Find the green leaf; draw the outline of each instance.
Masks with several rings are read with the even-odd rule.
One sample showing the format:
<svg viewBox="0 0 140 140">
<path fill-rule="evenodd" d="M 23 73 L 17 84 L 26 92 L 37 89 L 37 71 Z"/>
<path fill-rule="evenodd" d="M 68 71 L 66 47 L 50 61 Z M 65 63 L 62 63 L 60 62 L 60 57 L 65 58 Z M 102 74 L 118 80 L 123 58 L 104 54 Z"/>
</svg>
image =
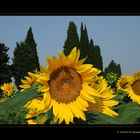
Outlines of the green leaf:
<svg viewBox="0 0 140 140">
<path fill-rule="evenodd" d="M 117 118 L 119 117 L 111 117 L 107 115 L 100 113 L 95 112 L 97 113 L 93 112 L 95 113 L 92 112 L 87 112 L 87 123 L 90 124 L 122 124 L 122 122 Z"/>
<path fill-rule="evenodd" d="M 21 124 L 19 125 L 26 124 L 27 124 L 25 117 L 26 113 L 27 115 L 27 110 L 23 109 L 19 112 L 21 113 L 18 113 L 18 114 L 14 112 L 15 113 L 11 113 L 8 115 L 4 115 L 6 116 L 0 119 L 0 124 L 5 124 L 3 125 L 8 124 L 13 124 L 11 125 L 15 124 L 19 124 L 17 125 Z"/>
<path fill-rule="evenodd" d="M 54 117 L 52 109 L 50 109 L 50 110 L 46 112 L 46 115 L 47 119 L 45 123 L 46 124 L 54 124 L 52 123 L 53 121 L 53 117 Z"/>
<path fill-rule="evenodd" d="M 136 103 L 126 103 L 128 104 L 121 105 L 119 109 L 119 113 L 118 111 L 119 115 L 119 119 L 124 123 L 122 124 L 134 124 L 139 123 L 137 121 L 140 117 L 140 106 Z"/>
<path fill-rule="evenodd" d="M 87 117 L 88 119 L 87 120 L 88 124 L 140 124 L 140 106 L 136 103 L 134 103 L 130 102 L 132 103 L 123 104 L 119 106 L 118 107 L 119 111 L 118 112 L 119 116 L 115 117 L 114 118 L 107 115 L 101 113 L 97 113 L 89 112 L 87 113 Z"/>
<path fill-rule="evenodd" d="M 113 99 L 117 101 L 121 104 L 125 104 L 129 102 L 131 102 L 131 100 L 128 96 L 128 94 L 124 91 L 119 89 L 116 91 L 117 97 L 116 95 Z"/>
<path fill-rule="evenodd" d="M 17 112 L 20 111 L 26 103 L 34 98 L 39 97 L 40 95 L 37 91 L 37 86 L 35 86 L 22 92 L 20 92 L 16 93 L 13 97 L 9 98 L 4 102 L 0 103 L 0 120 L 4 118 L 5 117 L 6 119 L 8 115 L 9 117 L 9 114 L 15 113 L 19 113 Z"/>
</svg>

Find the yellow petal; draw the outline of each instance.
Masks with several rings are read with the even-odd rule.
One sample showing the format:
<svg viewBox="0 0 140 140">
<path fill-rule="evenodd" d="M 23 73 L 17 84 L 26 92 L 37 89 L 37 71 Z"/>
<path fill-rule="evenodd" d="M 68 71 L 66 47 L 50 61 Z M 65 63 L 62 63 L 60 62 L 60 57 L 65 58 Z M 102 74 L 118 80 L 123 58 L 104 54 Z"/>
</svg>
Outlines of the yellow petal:
<svg viewBox="0 0 140 140">
<path fill-rule="evenodd" d="M 21 79 L 22 84 L 28 84 L 30 83 L 26 80 Z"/>
<path fill-rule="evenodd" d="M 87 93 L 93 96 L 101 97 L 97 91 L 97 90 L 94 89 L 88 85 L 87 85 L 83 83 L 83 88 L 86 92 L 87 90 Z"/>
<path fill-rule="evenodd" d="M 64 53 L 61 51 L 59 51 L 59 56 L 61 64 L 61 66 L 67 66 L 69 64 L 69 60 L 68 62 L 67 57 L 65 57 Z"/>
<path fill-rule="evenodd" d="M 86 100 L 91 102 L 95 103 L 95 101 L 94 97 L 88 94 L 87 91 L 81 90 L 81 97 Z"/>
<path fill-rule="evenodd" d="M 50 106 L 49 105 L 51 101 L 51 97 L 49 92 L 47 92 L 43 94 L 43 99 L 45 103 L 46 106 Z"/>
<path fill-rule="evenodd" d="M 83 107 L 88 107 L 88 102 L 83 99 L 79 96 L 77 99 L 81 105 L 85 106 Z"/>
<path fill-rule="evenodd" d="M 80 103 L 77 99 L 75 102 L 75 103 L 80 110 L 83 111 L 87 111 L 87 109 L 82 105 Z"/>
<path fill-rule="evenodd" d="M 70 122 L 73 122 L 73 118 L 74 116 L 72 112 L 71 111 L 69 104 L 66 106 L 66 108 L 69 119 Z"/>
<path fill-rule="evenodd" d="M 43 85 L 45 86 L 39 87 L 38 91 L 41 92 L 48 92 L 49 90 L 49 86 L 47 85 Z"/>
<path fill-rule="evenodd" d="M 48 73 L 48 69 L 45 67 L 41 65 L 40 66 L 40 71 L 43 73 Z M 37 73 L 36 75 L 38 75 Z"/>
<path fill-rule="evenodd" d="M 78 48 L 75 60 L 75 62 L 77 62 L 80 56 L 80 52 Z"/>
<path fill-rule="evenodd" d="M 85 115 L 76 105 L 75 101 L 71 103 L 70 104 L 70 108 L 77 118 L 80 118 L 85 121 L 86 120 L 86 116 Z"/>
<path fill-rule="evenodd" d="M 102 94 L 101 96 L 103 99 L 104 100 L 108 100 L 115 97 L 117 95 L 111 95 L 113 94 L 104 93 L 106 94 Z"/>
<path fill-rule="evenodd" d="M 45 75 L 41 75 L 37 77 L 39 78 L 35 81 L 42 83 L 42 84 L 47 83 L 50 78 L 49 76 Z"/>
<path fill-rule="evenodd" d="M 92 68 L 88 70 L 81 73 L 80 73 L 84 81 L 86 79 L 91 79 L 98 75 L 101 71 L 97 69 L 92 67 Z"/>
<path fill-rule="evenodd" d="M 64 119 L 66 124 L 69 124 L 70 120 L 69 122 L 69 117 L 67 105 L 65 104 L 63 104 L 63 112 L 65 112 L 64 115 Z"/>
<path fill-rule="evenodd" d="M 59 107 L 59 124 L 63 122 L 64 119 L 64 115 L 65 113 L 63 108 L 63 104 L 61 102 L 58 107 Z"/>
<path fill-rule="evenodd" d="M 34 73 L 28 72 L 28 75 L 34 79 L 36 78 Z"/>
<path fill-rule="evenodd" d="M 70 63 L 74 63 L 76 58 L 76 48 L 77 47 L 73 48 L 69 55 L 67 57 Z"/>
<path fill-rule="evenodd" d="M 61 63 L 58 59 L 58 57 L 57 59 L 54 55 L 53 57 L 53 61 L 56 68 L 57 70 L 58 66 L 59 68 Z"/>
<path fill-rule="evenodd" d="M 54 100 L 52 100 L 53 108 L 53 113 L 56 118 L 58 115 L 59 108 L 59 104 Z"/>
<path fill-rule="evenodd" d="M 72 67 L 76 69 L 83 64 L 83 62 L 87 59 L 82 59 L 70 65 L 72 66 Z"/>
<path fill-rule="evenodd" d="M 25 88 L 26 89 L 32 87 L 29 85 L 19 85 L 20 88 Z"/>
<path fill-rule="evenodd" d="M 117 113 L 109 108 L 109 107 L 104 106 L 103 112 L 101 112 L 112 117 L 117 116 L 118 116 L 118 113 Z"/>
<path fill-rule="evenodd" d="M 26 122 L 29 124 L 37 124 L 36 121 L 37 120 L 31 119 Z"/>
<path fill-rule="evenodd" d="M 92 65 L 90 64 L 84 64 L 80 66 L 77 68 L 77 70 L 80 74 L 81 73 L 91 69 L 92 67 Z"/>
<path fill-rule="evenodd" d="M 106 101 L 103 101 L 103 104 L 106 106 L 113 106 L 118 104 L 118 102 L 114 100 L 110 100 Z"/>
<path fill-rule="evenodd" d="M 25 77 L 27 80 L 28 81 L 31 83 L 32 83 L 32 79 L 29 77 L 25 76 Z"/>
<path fill-rule="evenodd" d="M 45 105 L 44 100 L 43 100 L 39 102 L 37 108 L 39 112 L 44 110 L 46 106 L 46 103 Z"/>
<path fill-rule="evenodd" d="M 53 71 L 56 69 L 56 66 L 54 62 L 55 61 L 51 61 L 53 60 L 49 57 L 47 57 L 47 61 L 49 66 L 48 69 L 51 73 Z"/>
</svg>

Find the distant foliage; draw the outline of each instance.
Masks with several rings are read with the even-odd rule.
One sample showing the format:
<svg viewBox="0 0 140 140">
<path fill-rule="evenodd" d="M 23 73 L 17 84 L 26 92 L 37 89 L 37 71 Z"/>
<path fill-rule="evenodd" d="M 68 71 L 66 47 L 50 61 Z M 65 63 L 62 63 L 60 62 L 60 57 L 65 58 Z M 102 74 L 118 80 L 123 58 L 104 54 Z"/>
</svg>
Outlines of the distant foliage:
<svg viewBox="0 0 140 140">
<path fill-rule="evenodd" d="M 9 61 L 9 57 L 7 53 L 7 52 L 9 49 L 4 43 L 0 43 L 0 85 L 2 85 L 4 83 L 11 82 L 12 73 L 11 72 L 11 67 L 8 63 Z"/>
<path fill-rule="evenodd" d="M 89 43 L 88 33 L 87 30 L 86 25 L 84 29 L 83 27 L 83 23 L 81 23 L 81 28 L 80 39 L 80 43 L 79 47 L 81 54 L 80 55 L 80 59 L 88 57 Z M 87 63 L 87 60 L 84 62 Z"/>
<path fill-rule="evenodd" d="M 26 38 L 24 42 L 17 43 L 16 47 L 14 51 L 13 66 L 13 76 L 14 74 L 15 83 L 19 90 L 19 86 L 21 83 L 21 79 L 25 76 L 26 76 L 29 71 L 32 71 L 39 70 L 39 61 L 36 48 L 36 43 L 35 43 L 32 31 L 31 27 L 28 31 Z"/>
<path fill-rule="evenodd" d="M 64 54 L 67 55 L 68 55 L 73 48 L 76 47 L 80 50 L 80 59 L 87 58 L 85 61 L 85 63 L 93 64 L 93 66 L 101 70 L 103 70 L 103 63 L 101 54 L 100 49 L 101 48 L 97 45 L 94 45 L 93 42 L 92 38 L 89 43 L 89 39 L 88 34 L 86 26 L 86 24 L 83 28 L 83 23 L 81 23 L 80 33 L 80 37 L 78 37 L 77 30 L 77 28 L 74 22 L 70 20 L 67 32 L 67 38 L 65 42 L 63 47 L 64 49 Z"/>
<path fill-rule="evenodd" d="M 67 37 L 63 47 L 64 49 L 64 54 L 67 55 L 69 54 L 74 47 L 78 47 L 79 45 L 79 39 L 77 31 L 77 28 L 74 22 L 70 21 L 72 22 L 69 22 L 69 26 L 67 32 Z"/>
<path fill-rule="evenodd" d="M 40 70 L 40 65 L 39 67 L 40 63 L 39 65 L 39 60 L 37 52 L 37 45 L 34 39 L 33 33 L 32 32 L 32 28 L 30 27 L 27 34 L 25 41 L 25 43 L 26 45 L 27 43 L 28 47 L 29 45 L 32 50 L 32 55 L 33 59 L 32 57 L 33 61 L 34 64 L 33 63 L 34 66 L 32 67 L 34 68 L 32 69 L 37 68 L 37 70 Z"/>
<path fill-rule="evenodd" d="M 100 50 L 100 47 L 98 45 L 94 45 L 93 42 L 92 38 L 90 41 L 88 53 L 87 63 L 93 64 L 93 66 L 101 70 L 103 70 L 103 62 Z"/>
<path fill-rule="evenodd" d="M 111 72 L 112 72 L 118 75 L 119 78 L 121 75 L 121 68 L 120 64 L 116 64 L 113 59 L 112 61 L 111 59 L 111 61 L 108 66 L 109 67 L 106 67 L 104 71 L 105 75 L 106 75 Z"/>
</svg>

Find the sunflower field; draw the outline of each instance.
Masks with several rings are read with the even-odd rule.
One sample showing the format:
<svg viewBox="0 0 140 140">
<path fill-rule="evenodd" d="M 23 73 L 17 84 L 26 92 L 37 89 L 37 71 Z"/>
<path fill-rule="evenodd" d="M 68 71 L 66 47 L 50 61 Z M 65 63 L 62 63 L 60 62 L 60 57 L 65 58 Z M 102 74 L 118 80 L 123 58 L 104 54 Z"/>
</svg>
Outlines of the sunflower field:
<svg viewBox="0 0 140 140">
<path fill-rule="evenodd" d="M 122 75 L 119 79 L 115 78 L 118 77 L 113 73 L 109 73 L 106 78 L 100 75 L 101 71 L 96 68 L 91 64 L 86 64 L 83 62 L 87 59 L 79 59 L 80 55 L 80 51 L 74 47 L 68 56 L 65 56 L 63 52 L 59 50 L 59 56 L 58 58 L 54 56 L 52 58 L 48 57 L 47 58 L 48 65 L 44 66 L 40 66 L 40 71 L 28 72 L 28 76 L 25 76 L 24 79 L 21 79 L 22 84 L 20 85 L 21 91 L 17 90 L 13 83 L 5 83 L 2 85 L 0 87 L 3 92 L 2 96 L 0 99 L 0 124 L 22 124 L 26 125 L 30 124 L 34 125 L 38 124 L 43 125 L 60 125 L 62 124 L 67 125 L 86 124 L 84 125 L 113 124 L 140 124 L 140 72 L 135 72 L 131 75 Z"/>
</svg>

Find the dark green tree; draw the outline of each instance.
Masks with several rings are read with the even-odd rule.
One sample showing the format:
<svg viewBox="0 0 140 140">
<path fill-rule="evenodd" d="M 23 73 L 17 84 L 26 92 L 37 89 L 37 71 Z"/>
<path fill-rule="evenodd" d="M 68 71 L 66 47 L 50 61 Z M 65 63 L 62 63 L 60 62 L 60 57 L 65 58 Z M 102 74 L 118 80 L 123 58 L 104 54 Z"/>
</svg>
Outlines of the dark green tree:
<svg viewBox="0 0 140 140">
<path fill-rule="evenodd" d="M 100 47 L 97 45 L 94 46 L 96 54 L 96 58 L 94 59 L 95 63 L 95 67 L 101 70 L 103 70 L 103 60 L 101 54 Z"/>
<path fill-rule="evenodd" d="M 116 64 L 112 59 L 111 61 L 108 66 L 108 67 L 105 68 L 103 76 L 104 76 L 108 83 L 111 87 L 111 88 L 115 88 L 116 90 L 116 85 L 117 81 L 121 75 L 121 69 L 120 64 Z"/>
<path fill-rule="evenodd" d="M 104 71 L 105 75 L 106 75 L 111 72 L 115 73 L 115 75 L 116 73 L 119 78 L 121 75 L 121 68 L 120 64 L 116 64 L 113 59 L 112 61 L 111 59 L 111 61 L 108 66 L 109 67 L 106 67 Z"/>
<path fill-rule="evenodd" d="M 21 79 L 25 77 L 23 76 L 26 76 L 29 71 L 32 72 L 36 70 L 40 70 L 39 63 L 39 61 L 36 48 L 36 43 L 35 43 L 31 27 L 28 31 L 26 38 L 24 42 L 17 43 L 16 47 L 14 51 L 13 66 L 13 73 L 15 81 L 15 83 L 18 89 L 20 89 L 19 86 L 21 83 Z"/>
<path fill-rule="evenodd" d="M 95 65 L 93 66 L 101 70 L 103 70 L 103 65 L 102 58 L 100 50 L 100 47 L 96 45 L 94 47 L 93 40 L 91 39 L 89 44 L 89 39 L 87 30 L 86 25 L 83 27 L 83 23 L 81 23 L 80 36 L 80 42 L 79 39 L 77 32 L 76 26 L 72 20 L 69 24 L 69 26 L 67 32 L 67 38 L 65 42 L 64 49 L 65 56 L 66 55 L 68 55 L 72 49 L 76 46 L 80 51 L 80 59 L 87 58 L 84 63 L 87 63 Z"/>
<path fill-rule="evenodd" d="M 88 56 L 87 61 L 89 64 L 93 64 L 95 67 L 94 59 L 96 54 L 93 41 L 91 38 L 89 45 L 88 52 Z"/>
<path fill-rule="evenodd" d="M 10 59 L 7 53 L 7 52 L 9 49 L 4 43 L 0 43 L 0 86 L 5 83 L 11 82 L 12 73 L 11 72 L 11 66 L 7 63 L 9 63 L 9 59 Z M 1 94 L 1 90 L 0 92 Z"/>
<path fill-rule="evenodd" d="M 69 54 L 74 47 L 78 47 L 79 45 L 79 39 L 77 31 L 77 28 L 74 22 L 72 20 L 71 22 L 70 20 L 69 25 L 67 32 L 67 37 L 63 47 L 64 49 L 64 54 L 67 55 Z"/>
<path fill-rule="evenodd" d="M 34 64 L 33 68 L 37 68 L 37 70 L 40 70 L 40 66 L 38 57 L 37 52 L 37 46 L 36 48 L 37 45 L 34 39 L 33 33 L 32 32 L 32 28 L 30 27 L 27 33 L 26 39 L 25 40 L 25 44 L 26 42 L 27 46 L 31 46 L 29 47 L 31 48 L 33 52 L 32 53 L 33 57 L 32 55 Z"/>
<path fill-rule="evenodd" d="M 79 46 L 80 52 L 80 59 L 88 57 L 89 45 L 89 41 L 88 34 L 86 26 L 85 27 L 83 30 L 83 23 L 81 23 L 81 27 L 80 40 Z M 85 62 L 86 63 L 88 63 L 87 59 Z"/>
<path fill-rule="evenodd" d="M 100 50 L 100 47 L 98 45 L 94 45 L 93 41 L 91 38 L 89 45 L 88 54 L 87 63 L 92 64 L 93 64 L 93 66 L 101 70 L 103 70 L 103 62 Z"/>
</svg>

